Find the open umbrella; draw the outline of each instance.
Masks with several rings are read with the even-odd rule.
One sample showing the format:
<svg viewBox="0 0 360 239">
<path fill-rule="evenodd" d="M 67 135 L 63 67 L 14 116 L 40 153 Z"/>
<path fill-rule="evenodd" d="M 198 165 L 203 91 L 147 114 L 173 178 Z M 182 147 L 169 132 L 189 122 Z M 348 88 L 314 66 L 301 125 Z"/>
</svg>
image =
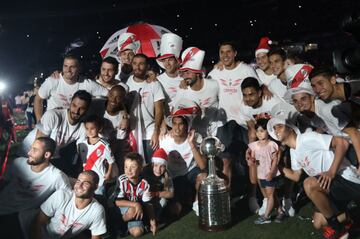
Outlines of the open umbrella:
<svg viewBox="0 0 360 239">
<path fill-rule="evenodd" d="M 105 44 L 100 51 L 101 58 L 104 58 L 110 56 L 117 58 L 117 51 L 118 53 L 117 43 L 119 36 L 123 33 L 128 32 L 132 33 L 136 35 L 136 39 L 140 46 L 136 53 L 142 53 L 150 57 L 155 57 L 159 54 L 160 42 L 162 34 L 171 32 L 169 30 L 163 27 L 157 25 L 153 25 L 146 23 L 138 23 L 129 26 L 116 32 L 107 40 Z"/>
</svg>

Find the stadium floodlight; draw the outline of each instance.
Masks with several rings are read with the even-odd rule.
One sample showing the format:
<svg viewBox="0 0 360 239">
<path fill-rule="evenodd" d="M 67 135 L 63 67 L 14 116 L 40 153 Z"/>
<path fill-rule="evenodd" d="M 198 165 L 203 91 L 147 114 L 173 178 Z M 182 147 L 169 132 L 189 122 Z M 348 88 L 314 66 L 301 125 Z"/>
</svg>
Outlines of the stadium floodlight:
<svg viewBox="0 0 360 239">
<path fill-rule="evenodd" d="M 3 92 L 6 88 L 6 84 L 2 81 L 0 81 L 0 93 Z"/>
</svg>

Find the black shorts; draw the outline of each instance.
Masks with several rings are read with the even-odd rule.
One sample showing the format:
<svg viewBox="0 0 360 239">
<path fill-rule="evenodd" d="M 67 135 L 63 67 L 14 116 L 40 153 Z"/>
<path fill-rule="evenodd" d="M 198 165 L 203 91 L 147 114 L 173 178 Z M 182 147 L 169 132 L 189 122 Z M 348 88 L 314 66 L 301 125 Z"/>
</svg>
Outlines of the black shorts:
<svg viewBox="0 0 360 239">
<path fill-rule="evenodd" d="M 346 204 L 351 201 L 354 200 L 359 200 L 360 198 L 360 184 L 354 183 L 346 179 L 339 175 L 335 175 L 337 176 L 332 180 L 330 187 L 330 191 L 329 194 L 330 198 L 336 205 L 340 203 L 341 204 Z"/>
</svg>

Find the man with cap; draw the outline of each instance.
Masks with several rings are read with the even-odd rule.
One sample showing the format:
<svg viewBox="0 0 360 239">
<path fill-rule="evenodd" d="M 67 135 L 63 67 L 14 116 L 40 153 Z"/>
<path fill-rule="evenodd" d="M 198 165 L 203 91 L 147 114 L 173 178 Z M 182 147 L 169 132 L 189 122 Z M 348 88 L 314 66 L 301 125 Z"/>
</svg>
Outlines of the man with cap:
<svg viewBox="0 0 360 239">
<path fill-rule="evenodd" d="M 161 38 L 160 51 L 160 55 L 157 59 L 157 62 L 162 69 L 165 69 L 165 72 L 161 74 L 157 77 L 158 80 L 161 84 L 164 90 L 165 96 L 166 109 L 168 108 L 167 105 L 170 105 L 176 94 L 179 89 L 179 86 L 182 79 L 179 75 L 180 60 L 179 58 L 182 47 L 183 42 L 181 37 L 175 34 L 171 33 L 164 33 Z"/>
<path fill-rule="evenodd" d="M 144 179 L 149 183 L 150 187 L 150 191 L 152 198 L 152 202 L 154 209 L 157 221 L 159 221 L 161 214 L 163 214 L 165 207 L 167 206 L 168 200 L 174 197 L 174 188 L 173 181 L 171 175 L 167 169 L 168 160 L 168 156 L 165 150 L 159 147 L 154 153 L 152 157 L 151 163 L 144 167 L 142 174 Z"/>
<path fill-rule="evenodd" d="M 274 78 L 276 78 L 271 67 L 270 68 L 270 63 L 269 58 L 267 54 L 269 52 L 270 48 L 271 40 L 267 37 L 262 37 L 260 40 L 259 44 L 255 52 L 256 63 L 258 68 L 257 67 L 256 72 L 261 82 L 267 86 L 271 81 Z"/>
<path fill-rule="evenodd" d="M 135 34 L 126 32 L 120 35 L 118 41 L 118 59 L 120 63 L 118 72 L 115 78 L 120 80 L 126 84 L 127 80 L 131 74 L 132 73 L 132 69 L 131 65 L 133 57 L 134 57 L 138 50 L 140 46 Z"/>
<path fill-rule="evenodd" d="M 75 92 L 79 90 L 85 90 L 89 92 L 92 96 L 107 96 L 108 90 L 95 82 L 91 80 L 80 77 L 80 68 L 81 68 L 79 59 L 73 55 L 68 55 L 64 57 L 62 73 L 58 75 L 48 77 L 39 89 L 37 94 L 34 100 L 34 112 L 36 117 L 36 121 L 39 122 L 43 114 L 43 104 L 44 100 L 47 100 L 47 110 L 58 108 L 70 108 L 70 102 Z"/>
<path fill-rule="evenodd" d="M 143 54 L 136 54 L 133 59 L 132 63 L 133 73 L 129 78 L 127 82 L 129 88 L 129 92 L 132 104 L 131 106 L 130 113 L 131 117 L 135 119 L 130 124 L 131 131 L 130 138 L 138 153 L 144 156 L 146 162 L 149 163 L 154 150 L 158 147 L 160 130 L 164 115 L 163 109 L 164 107 L 164 95 L 160 84 L 158 81 L 152 82 L 146 82 L 146 73 L 149 66 L 149 61 L 147 56 Z"/>
<path fill-rule="evenodd" d="M 197 192 L 200 186 L 201 180 L 207 175 L 206 171 L 207 163 L 206 159 L 201 155 L 197 144 L 195 130 L 190 130 L 193 118 L 200 110 L 199 106 L 194 102 L 190 100 L 183 100 L 177 103 L 171 115 L 167 117 L 167 124 L 172 128 L 170 133 L 160 140 L 160 147 L 164 149 L 168 155 L 168 169 L 174 179 L 175 197 L 176 204 L 179 209 L 178 211 L 181 211 L 181 205 L 188 203 L 196 191 L 193 207 L 194 211 L 198 214 L 198 209 Z"/>
<path fill-rule="evenodd" d="M 319 98 L 325 102 L 328 102 L 336 100 L 342 102 L 331 109 L 331 114 L 337 118 L 341 128 L 342 126 L 342 132 L 346 133 L 350 138 L 356 152 L 357 160 L 358 171 L 360 174 L 360 133 L 359 128 L 351 124 L 352 119 L 351 112 L 351 105 L 348 101 L 352 94 L 358 91 L 360 87 L 360 80 L 353 80 L 349 82 L 345 82 L 339 83 L 335 72 L 332 68 L 326 67 L 315 67 L 309 76 L 313 89 L 315 93 Z"/>
<path fill-rule="evenodd" d="M 299 181 L 303 169 L 309 176 L 304 182 L 304 188 L 307 195 L 319 211 L 326 219 L 325 223 L 329 226 L 324 229 L 324 238 L 341 238 L 348 233 L 346 227 L 337 219 L 333 206 L 339 213 L 343 212 L 344 208 L 349 201 L 360 199 L 360 177 L 356 170 L 344 157 L 348 144 L 346 140 L 340 137 L 317 133 L 313 131 L 301 134 L 299 130 L 289 120 L 284 117 L 275 117 L 268 122 L 267 129 L 271 137 L 290 147 L 291 163 L 291 168 L 279 168 L 284 176 L 294 181 Z M 316 219 L 313 224 L 318 228 L 325 226 L 325 224 L 321 223 Z"/>
</svg>

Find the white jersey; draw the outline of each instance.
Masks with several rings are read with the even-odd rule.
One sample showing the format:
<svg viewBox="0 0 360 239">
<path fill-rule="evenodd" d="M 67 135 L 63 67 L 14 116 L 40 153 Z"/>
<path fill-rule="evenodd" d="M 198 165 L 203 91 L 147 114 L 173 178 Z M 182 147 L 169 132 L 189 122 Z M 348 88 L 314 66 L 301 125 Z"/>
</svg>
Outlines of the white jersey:
<svg viewBox="0 0 360 239">
<path fill-rule="evenodd" d="M 261 83 L 267 86 L 268 86 L 271 81 L 275 78 L 276 78 L 276 75 L 273 74 L 269 75 L 264 72 L 264 71 L 259 68 L 258 69 L 257 67 L 256 72 Z"/>
<path fill-rule="evenodd" d="M 103 206 L 93 199 L 91 203 L 82 209 L 78 209 L 75 204 L 75 195 L 73 191 L 58 190 L 41 205 L 41 210 L 46 216 L 50 217 L 50 221 L 42 231 L 43 238 L 49 239 L 62 238 L 71 238 L 88 229 L 91 231 L 92 236 L 98 236 L 106 233 L 105 214 Z"/>
<path fill-rule="evenodd" d="M 198 165 L 197 164 L 192 153 L 191 146 L 186 139 L 182 144 L 177 144 L 174 140 L 170 135 L 166 135 L 160 142 L 160 148 L 164 149 L 168 155 L 168 169 L 174 179 L 178 176 L 182 176 L 186 174 Z"/>
<path fill-rule="evenodd" d="M 285 94 L 287 90 L 287 86 L 282 83 L 281 80 L 275 77 L 269 82 L 268 87 L 269 91 L 274 95 L 275 95 L 280 98 L 283 99 Z"/>
<path fill-rule="evenodd" d="M 68 177 L 62 172 L 51 164 L 40 172 L 36 172 L 32 171 L 31 166 L 27 164 L 27 158 L 23 157 L 15 159 L 8 169 L 7 175 L 4 178 L 10 182 L 0 191 L 0 215 L 4 215 L 22 211 L 37 208 L 54 192 L 59 189 L 69 189 L 71 188 Z"/>
<path fill-rule="evenodd" d="M 79 152 L 81 158 L 84 166 L 84 170 L 92 170 L 98 174 L 99 178 L 99 188 L 104 184 L 104 177 L 106 173 L 107 169 L 107 164 L 114 164 L 115 160 L 109 144 L 106 140 L 100 139 L 97 143 L 91 144 L 86 140 L 78 144 Z"/>
<path fill-rule="evenodd" d="M 135 82 L 133 75 L 129 77 L 127 82 L 129 89 L 130 93 L 137 94 L 135 95 L 140 96 L 140 100 L 137 96 L 138 102 L 133 101 L 133 103 L 130 111 L 133 118 L 136 119 L 135 123 L 142 126 L 142 140 L 150 140 L 153 134 L 155 127 L 155 102 L 165 99 L 160 83 L 158 81 L 149 83 L 145 81 L 141 82 Z M 139 115 L 137 115 L 138 111 L 138 107 L 140 107 Z M 133 125 L 131 128 L 135 128 Z"/>
<path fill-rule="evenodd" d="M 305 133 L 297 135 L 296 142 L 296 149 L 290 149 L 291 161 L 291 166 L 292 170 L 298 170 L 302 169 L 310 176 L 315 176 L 323 172 L 328 171 L 334 159 L 334 152 L 330 150 L 331 143 L 333 136 L 325 134 L 320 134 L 316 132 L 305 132 Z M 348 180 L 355 183 L 360 184 L 360 175 L 358 175 L 355 167 L 349 164 L 351 163 L 345 158 L 344 158 L 339 168 L 338 173 L 339 175 Z"/>
<path fill-rule="evenodd" d="M 47 100 L 47 110 L 58 108 L 69 108 L 71 100 L 76 91 L 81 90 L 85 90 L 89 92 L 93 96 L 107 96 L 108 90 L 100 85 L 94 81 L 87 79 L 81 79 L 73 84 L 66 83 L 61 74 L 59 79 L 57 79 L 50 77 L 46 79 L 39 89 L 38 94 L 41 98 Z"/>
<path fill-rule="evenodd" d="M 120 129 L 119 126 L 121 123 L 125 114 L 125 110 L 121 111 L 120 111 L 115 115 L 110 115 L 105 109 L 104 117 L 103 115 L 104 121 L 104 126 L 102 131 L 102 135 L 110 140 L 117 139 L 125 139 L 126 135 L 126 130 Z"/>
<path fill-rule="evenodd" d="M 150 187 L 149 183 L 144 179 L 140 179 L 138 183 L 137 184 L 133 184 L 124 173 L 123 175 L 122 175 L 118 178 L 119 184 L 119 192 L 117 196 L 117 199 L 122 200 L 128 200 L 132 202 L 149 202 L 151 199 L 150 190 L 149 192 Z"/>
<path fill-rule="evenodd" d="M 202 88 L 198 91 L 194 91 L 189 87 L 186 89 L 179 89 L 179 90 L 174 100 L 175 104 L 183 99 L 190 99 L 199 105 L 201 109 L 201 116 L 199 115 L 193 120 L 192 124 L 192 128 L 194 129 L 204 137 L 209 135 L 216 136 L 217 127 L 222 126 L 222 124 L 219 120 L 220 116 L 219 109 L 219 87 L 217 81 L 212 79 L 204 79 L 204 84 Z"/>
<path fill-rule="evenodd" d="M 179 87 L 180 83 L 183 79 L 183 78 L 179 76 L 175 77 L 170 77 L 164 72 L 157 77 L 158 80 L 161 84 L 164 90 L 166 102 L 167 104 L 168 102 L 170 109 L 173 104 L 172 102 L 180 88 Z"/>
<path fill-rule="evenodd" d="M 272 98 L 268 99 L 262 99 L 262 103 L 260 107 L 255 108 L 245 105 L 243 101 L 241 105 L 241 109 L 240 113 L 242 118 L 246 121 L 255 120 L 261 118 L 270 118 L 271 114 L 272 114 L 272 110 L 276 105 L 281 103 L 281 101 L 278 97 L 274 96 Z"/>
<path fill-rule="evenodd" d="M 127 92 L 129 92 L 129 87 L 126 83 L 119 81 L 121 80 L 115 79 L 116 83 L 114 85 L 106 87 L 107 86 L 102 85 L 101 81 L 98 79 L 95 81 L 100 85 L 101 85 L 109 91 L 115 86 L 118 85 L 122 86 L 125 90 Z"/>
<path fill-rule="evenodd" d="M 210 78 L 217 80 L 220 89 L 219 94 L 219 107 L 225 110 L 227 117 L 227 121 L 234 120 L 239 124 L 244 124 L 243 120 L 239 116 L 241 104 L 243 98 L 241 88 L 241 84 L 244 79 L 248 77 L 253 77 L 259 79 L 254 69 L 250 66 L 244 63 L 241 63 L 232 70 L 222 69 L 224 70 L 214 69 L 209 73 Z"/>
</svg>

